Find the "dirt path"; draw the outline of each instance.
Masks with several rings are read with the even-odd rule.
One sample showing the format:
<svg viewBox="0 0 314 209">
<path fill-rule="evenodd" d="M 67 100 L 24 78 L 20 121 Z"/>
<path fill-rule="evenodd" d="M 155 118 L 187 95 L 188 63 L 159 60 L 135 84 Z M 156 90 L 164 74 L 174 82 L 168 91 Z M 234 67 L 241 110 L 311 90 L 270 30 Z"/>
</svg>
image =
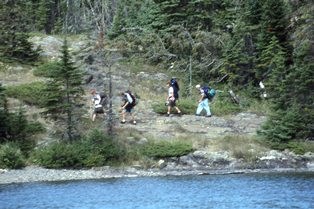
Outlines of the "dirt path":
<svg viewBox="0 0 314 209">
<path fill-rule="evenodd" d="M 190 136 L 197 135 L 209 139 L 231 135 L 254 135 L 261 125 L 266 120 L 266 116 L 260 116 L 253 113 L 249 113 L 245 112 L 223 117 L 213 116 L 209 118 L 204 116 L 184 115 L 180 116 L 176 114 L 171 114 L 170 117 L 154 113 L 150 108 L 142 109 L 137 108 L 136 114 L 137 120 L 137 125 L 133 125 L 131 122 L 126 124 L 119 124 L 118 128 L 132 128 L 144 133 L 148 134 L 157 138 L 170 138 L 184 136 Z"/>
</svg>

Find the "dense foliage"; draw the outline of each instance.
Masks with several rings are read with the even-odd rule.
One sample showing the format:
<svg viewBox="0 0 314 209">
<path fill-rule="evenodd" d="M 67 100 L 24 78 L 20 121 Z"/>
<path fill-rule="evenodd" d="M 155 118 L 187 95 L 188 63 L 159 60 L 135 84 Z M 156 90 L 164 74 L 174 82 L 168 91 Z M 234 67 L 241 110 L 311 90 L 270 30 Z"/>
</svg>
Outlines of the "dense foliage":
<svg viewBox="0 0 314 209">
<path fill-rule="evenodd" d="M 158 158 L 177 157 L 179 157 L 187 154 L 193 151 L 193 147 L 191 143 L 184 142 L 180 141 L 168 142 L 170 141 L 159 141 L 157 142 L 152 142 L 145 145 L 140 149 L 142 154 L 149 157 Z"/>
<path fill-rule="evenodd" d="M 32 136 L 37 133 L 43 132 L 45 130 L 41 124 L 27 120 L 26 115 L 24 109 L 20 107 L 17 111 L 9 111 L 7 101 L 7 96 L 4 89 L 0 82 L 0 143 L 4 146 L 2 150 L 4 155 L 8 152 L 13 152 L 12 150 L 17 150 L 21 153 L 17 153 L 17 155 L 21 155 L 28 156 L 34 147 L 35 146 L 35 142 Z M 6 143 L 14 143 L 14 149 L 7 148 Z"/>
<path fill-rule="evenodd" d="M 26 163 L 25 157 L 23 155 L 20 149 L 16 144 L 12 143 L 10 143 L 6 144 L 0 145 L 0 168 L 4 168 L 17 169 L 24 167 Z"/>
<path fill-rule="evenodd" d="M 2 1 L 0 4 L 0 60 L 13 60 L 21 62 L 33 62 L 37 60 L 39 55 L 39 49 L 34 50 L 32 44 L 28 40 L 29 36 L 27 32 L 29 31 L 27 27 L 27 18 L 24 17 L 28 15 L 23 6 L 22 1 L 9 0 L 7 1 Z"/>
<path fill-rule="evenodd" d="M 125 151 L 123 147 L 118 144 L 116 140 L 111 137 L 106 136 L 106 134 L 98 130 L 94 130 L 85 137 L 78 141 L 73 142 L 69 142 L 63 141 L 54 143 L 44 147 L 40 148 L 36 151 L 32 157 L 33 161 L 44 167 L 51 168 L 76 168 L 89 167 L 102 166 L 112 164 L 117 164 L 121 163 L 125 155 Z"/>
</svg>

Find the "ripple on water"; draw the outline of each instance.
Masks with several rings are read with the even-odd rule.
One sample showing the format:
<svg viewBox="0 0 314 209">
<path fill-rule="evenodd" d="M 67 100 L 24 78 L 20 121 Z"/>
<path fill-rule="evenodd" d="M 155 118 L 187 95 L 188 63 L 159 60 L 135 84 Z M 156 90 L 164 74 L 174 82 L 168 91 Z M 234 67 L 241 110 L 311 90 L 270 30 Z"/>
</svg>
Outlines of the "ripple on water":
<svg viewBox="0 0 314 209">
<path fill-rule="evenodd" d="M 0 208 L 28 208 L 105 208 L 116 209 L 135 208 L 142 209 L 165 208 L 169 209 L 182 208 L 186 209 L 231 208 L 257 209 L 274 208 L 314 208 L 314 197 L 313 193 L 314 183 L 314 173 L 304 173 L 292 174 L 284 173 L 280 174 L 270 173 L 268 174 L 240 174 L 218 175 L 194 176 L 168 177 L 152 177 L 126 178 L 95 180 L 53 182 L 45 183 L 27 183 L 0 185 Z"/>
</svg>

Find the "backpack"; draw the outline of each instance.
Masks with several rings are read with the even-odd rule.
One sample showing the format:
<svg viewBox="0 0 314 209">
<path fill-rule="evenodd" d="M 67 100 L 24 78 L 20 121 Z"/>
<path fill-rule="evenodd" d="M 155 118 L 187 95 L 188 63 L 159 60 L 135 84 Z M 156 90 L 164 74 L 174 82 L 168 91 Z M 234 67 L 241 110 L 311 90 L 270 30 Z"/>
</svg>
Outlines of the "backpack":
<svg viewBox="0 0 314 209">
<path fill-rule="evenodd" d="M 206 86 L 201 88 L 203 89 L 205 96 L 206 94 L 206 98 L 211 99 L 209 100 L 213 99 L 216 94 L 216 90 L 212 88 Z"/>
<path fill-rule="evenodd" d="M 135 105 L 136 107 L 137 101 L 137 100 L 134 94 L 129 90 L 125 92 L 127 93 L 131 96 L 132 100 L 133 100 L 131 104 L 133 108 Z"/>
<path fill-rule="evenodd" d="M 104 92 L 100 92 L 99 95 L 101 99 L 99 104 L 103 106 L 104 107 L 107 103 L 107 96 Z"/>
<path fill-rule="evenodd" d="M 175 78 L 173 78 L 170 80 L 170 84 L 173 88 L 174 94 L 175 99 L 177 100 L 179 97 L 178 91 L 180 90 L 179 85 Z"/>
</svg>

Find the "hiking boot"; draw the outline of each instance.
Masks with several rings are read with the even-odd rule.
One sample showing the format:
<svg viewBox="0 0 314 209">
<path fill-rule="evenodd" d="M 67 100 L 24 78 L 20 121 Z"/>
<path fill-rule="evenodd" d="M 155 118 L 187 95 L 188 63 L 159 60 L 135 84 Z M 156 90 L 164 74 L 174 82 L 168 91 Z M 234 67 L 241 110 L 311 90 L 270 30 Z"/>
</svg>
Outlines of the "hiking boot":
<svg viewBox="0 0 314 209">
<path fill-rule="evenodd" d="M 137 123 L 134 119 L 133 124 L 134 125 L 138 124 Z"/>
<path fill-rule="evenodd" d="M 177 116 L 182 116 L 182 112 L 181 111 L 177 113 L 179 115 Z"/>
<path fill-rule="evenodd" d="M 195 116 L 200 116 L 200 114 L 195 114 Z"/>
<path fill-rule="evenodd" d="M 169 117 L 170 115 L 170 113 L 168 113 L 167 112 L 166 117 Z"/>
<path fill-rule="evenodd" d="M 206 115 L 206 117 L 211 117 L 211 115 Z"/>
<path fill-rule="evenodd" d="M 120 121 L 121 124 L 125 124 L 127 122 L 125 121 Z"/>
</svg>

